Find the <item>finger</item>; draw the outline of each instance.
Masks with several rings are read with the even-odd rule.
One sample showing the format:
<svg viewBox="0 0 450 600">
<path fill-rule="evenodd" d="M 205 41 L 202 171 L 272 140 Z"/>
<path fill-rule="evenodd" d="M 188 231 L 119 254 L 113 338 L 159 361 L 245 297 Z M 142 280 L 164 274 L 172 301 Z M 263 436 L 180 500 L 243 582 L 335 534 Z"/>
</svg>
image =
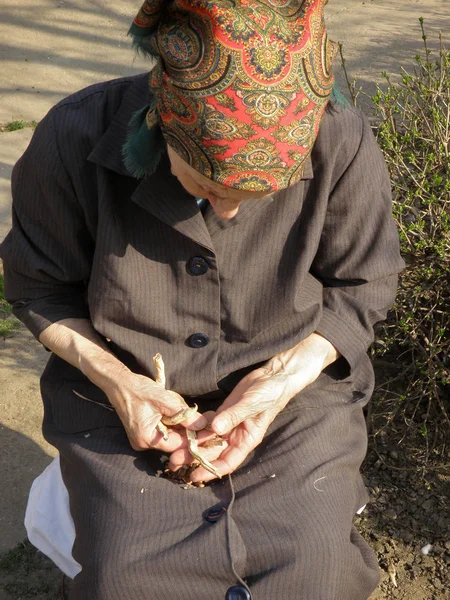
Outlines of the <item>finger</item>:
<svg viewBox="0 0 450 600">
<path fill-rule="evenodd" d="M 217 414 L 213 419 L 211 426 L 212 430 L 221 435 L 226 434 L 245 421 L 262 417 L 266 414 L 276 415 L 285 405 L 288 400 L 279 384 L 275 381 L 267 378 L 249 382 L 242 380 L 217 410 Z"/>
<path fill-rule="evenodd" d="M 202 413 L 204 418 L 206 419 L 206 423 L 204 427 L 207 431 L 211 431 L 211 423 L 216 414 L 217 414 L 216 411 L 209 410 Z"/>
<path fill-rule="evenodd" d="M 193 430 L 200 430 L 207 426 L 208 422 L 204 416 L 196 410 L 196 406 L 190 407 L 178 393 L 167 390 L 158 390 L 152 399 L 152 403 L 153 407 L 161 417 L 163 422 L 170 426 L 180 425 Z M 173 417 L 186 417 L 181 421 Z M 175 423 L 172 425 L 171 420 Z"/>
<path fill-rule="evenodd" d="M 199 430 L 204 428 L 208 423 L 207 419 L 200 413 L 199 414 L 197 405 L 190 406 L 182 399 L 182 404 L 177 411 L 173 412 L 173 406 L 166 406 L 162 407 L 163 423 L 169 426 L 181 425 L 192 430 Z"/>
<path fill-rule="evenodd" d="M 267 411 L 263 415 L 242 424 L 236 429 L 231 432 L 227 439 L 228 444 L 213 465 L 222 476 L 232 473 L 242 464 L 247 457 L 262 441 L 267 430 L 275 415 L 273 411 Z M 192 481 L 210 481 L 215 479 L 215 475 L 199 466 L 192 475 Z"/>
<path fill-rule="evenodd" d="M 151 398 L 151 402 L 158 412 L 159 412 L 166 417 L 173 417 L 189 407 L 181 395 L 171 390 L 167 390 L 158 385 L 152 385 L 150 389 L 146 390 L 148 393 L 148 398 Z"/>
<path fill-rule="evenodd" d="M 170 457 L 169 464 L 169 468 L 172 470 L 176 470 L 182 466 L 190 464 L 194 462 L 193 458 L 189 451 L 188 447 L 184 447 L 173 452 Z M 217 460 L 223 451 L 229 445 L 224 440 L 220 446 L 204 447 L 199 447 L 199 453 L 201 457 L 211 462 Z"/>
<path fill-rule="evenodd" d="M 215 415 L 216 415 L 216 411 L 211 410 L 203 412 L 203 415 L 207 420 L 210 423 Z"/>
<path fill-rule="evenodd" d="M 163 436 L 158 432 L 159 439 L 154 440 L 150 448 L 152 449 L 159 450 L 168 454 L 181 450 L 187 446 L 187 441 L 186 436 L 181 433 L 174 430 L 169 430 L 168 434 L 169 438 L 168 440 L 164 440 Z"/>
<path fill-rule="evenodd" d="M 249 395 L 231 406 L 218 411 L 218 413 L 213 419 L 211 425 L 211 429 L 219 435 L 225 435 L 245 421 L 258 417 L 264 409 L 254 396 Z"/>
<path fill-rule="evenodd" d="M 216 470 L 220 473 L 221 477 L 232 473 L 242 464 L 249 453 L 241 448 L 230 446 L 228 446 L 221 454 L 217 460 L 211 461 Z M 192 482 L 207 482 L 216 479 L 216 476 L 212 473 L 200 466 L 194 470 L 191 476 Z"/>
<path fill-rule="evenodd" d="M 209 423 L 206 417 L 202 414 L 197 412 L 187 419 L 186 419 L 180 423 L 183 427 L 196 431 L 203 430 Z"/>
<path fill-rule="evenodd" d="M 142 428 L 137 432 L 126 430 L 132 448 L 137 451 L 142 451 L 152 449 L 156 449 L 167 452 L 172 452 L 187 445 L 187 440 L 183 432 L 170 429 L 167 432 L 167 440 L 156 428 L 156 424 L 159 420 L 159 415 L 147 422 L 146 427 Z"/>
<path fill-rule="evenodd" d="M 203 445 L 205 442 L 207 446 L 208 442 L 212 442 L 213 440 L 222 439 L 213 431 L 209 429 L 204 429 L 202 430 L 197 432 L 196 436 L 198 441 L 199 445 Z"/>
</svg>

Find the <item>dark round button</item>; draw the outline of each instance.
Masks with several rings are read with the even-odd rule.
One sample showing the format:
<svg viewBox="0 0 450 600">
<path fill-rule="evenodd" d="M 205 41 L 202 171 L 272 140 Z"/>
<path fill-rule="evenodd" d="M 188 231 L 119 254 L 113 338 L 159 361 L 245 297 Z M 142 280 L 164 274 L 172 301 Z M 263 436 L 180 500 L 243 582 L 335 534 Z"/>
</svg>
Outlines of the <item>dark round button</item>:
<svg viewBox="0 0 450 600">
<path fill-rule="evenodd" d="M 194 333 L 188 338 L 188 342 L 191 347 L 196 348 L 202 348 L 209 344 L 209 336 L 203 333 Z"/>
<path fill-rule="evenodd" d="M 227 590 L 225 600 L 251 600 L 251 596 L 249 592 L 245 587 L 241 585 L 231 587 Z"/>
<path fill-rule="evenodd" d="M 192 257 L 187 263 L 187 269 L 190 274 L 196 276 L 202 275 L 206 273 L 209 269 L 209 265 L 207 261 L 202 257 Z"/>
<path fill-rule="evenodd" d="M 228 510 L 224 507 L 214 507 L 206 512 L 205 516 L 205 520 L 211 523 L 214 523 L 218 521 L 227 511 Z"/>
</svg>

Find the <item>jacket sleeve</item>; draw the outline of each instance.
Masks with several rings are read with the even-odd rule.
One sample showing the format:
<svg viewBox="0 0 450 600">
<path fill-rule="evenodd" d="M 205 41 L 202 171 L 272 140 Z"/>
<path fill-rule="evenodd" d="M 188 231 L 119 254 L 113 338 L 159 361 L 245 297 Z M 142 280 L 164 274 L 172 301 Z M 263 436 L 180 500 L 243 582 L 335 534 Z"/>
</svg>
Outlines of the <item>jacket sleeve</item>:
<svg viewBox="0 0 450 600">
<path fill-rule="evenodd" d="M 316 331 L 332 342 L 353 370 L 374 339 L 373 324 L 385 319 L 388 311 L 394 302 L 397 285 L 398 274 L 404 266 L 400 253 L 398 233 L 392 217 L 391 191 L 389 177 L 382 153 L 378 147 L 367 119 L 361 114 L 363 124 L 361 140 L 352 160 L 334 186 L 330 195 L 323 231 L 311 271 L 323 284 L 323 314 Z"/>
<path fill-rule="evenodd" d="M 26 152 L 14 167 L 12 178 L 13 203 L 12 208 L 13 226 L 0 248 L 0 256 L 4 262 L 5 297 L 12 304 L 13 312 L 37 338 L 44 329 L 54 322 L 70 317 L 89 318 L 89 311 L 84 297 L 90 272 L 94 243 L 85 223 L 84 213 L 76 197 L 69 175 L 60 157 L 55 129 L 53 110 L 39 125 Z"/>
</svg>

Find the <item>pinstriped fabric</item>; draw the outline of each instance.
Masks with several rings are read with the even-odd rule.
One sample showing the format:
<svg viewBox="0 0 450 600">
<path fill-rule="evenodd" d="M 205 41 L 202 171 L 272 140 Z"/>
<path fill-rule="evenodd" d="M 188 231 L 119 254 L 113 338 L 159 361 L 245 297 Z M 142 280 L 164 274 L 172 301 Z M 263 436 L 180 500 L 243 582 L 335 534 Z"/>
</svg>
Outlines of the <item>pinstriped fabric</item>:
<svg viewBox="0 0 450 600">
<path fill-rule="evenodd" d="M 227 506 L 231 493 L 226 482 L 200 490 L 184 490 L 169 481 L 155 477 L 155 472 L 162 467 L 158 455 L 133 453 L 122 430 L 118 428 L 108 430 L 98 429 L 82 440 L 45 431 L 61 450 L 63 475 L 70 491 L 71 507 L 77 526 L 77 537 L 73 554 L 82 558 L 83 570 L 76 582 L 73 593 L 73 598 L 106 599 L 149 598 L 153 599 L 180 598 L 222 598 L 229 586 L 235 583 L 226 545 L 225 519 L 213 525 L 204 520 L 203 515 L 208 509 L 221 503 Z M 238 558 L 237 566 L 242 569 L 245 564 L 245 548 L 242 541 L 238 547 L 234 536 L 233 556 Z M 92 452 L 95 459 L 88 470 L 84 468 L 86 451 Z M 76 476 L 83 470 L 85 477 Z M 119 447 L 123 452 L 117 457 Z"/>
<path fill-rule="evenodd" d="M 120 156 L 129 117 L 146 102 L 146 76 L 93 86 L 60 103 L 38 127 L 31 144 L 13 172 L 14 224 L 0 251 L 5 267 L 5 293 L 16 313 L 37 337 L 51 323 L 67 317 L 89 317 L 120 359 L 133 371 L 153 376 L 152 356 L 158 351 L 165 357 L 169 387 L 193 401 L 201 395 L 223 399 L 246 371 L 318 330 L 344 355 L 279 416 L 265 440 L 248 463 L 234 477 L 237 498 L 228 522 L 232 528 L 233 552 L 229 555 L 224 522 L 209 528 L 201 513 L 219 502 L 230 502 L 230 490 L 222 484 L 187 493 L 154 476 L 159 461 L 151 452 L 139 457 L 130 449 L 116 413 L 82 400 L 73 391 L 106 405 L 109 399 L 77 370 L 53 355 L 41 380 L 45 414 L 44 430 L 48 440 L 60 449 L 77 529 L 76 557 L 85 569 L 71 600 L 125 600 L 129 598 L 222 599 L 227 586 L 236 583 L 232 567 L 249 582 L 255 600 L 278 598 L 363 600 L 377 580 L 372 556 L 350 525 L 353 513 L 364 501 L 358 469 L 366 447 L 361 407 L 370 397 L 374 374 L 365 352 L 373 337 L 373 323 L 383 318 L 394 297 L 397 272 L 403 267 L 391 214 L 387 172 L 366 120 L 357 111 L 337 107 L 325 114 L 304 180 L 266 200 L 244 202 L 234 220 L 221 221 L 208 208 L 203 215 L 194 200 L 171 175 L 165 156 L 153 176 L 140 181 L 128 176 Z M 192 257 L 203 257 L 209 269 L 199 277 L 188 270 Z M 194 332 L 208 335 L 208 345 L 197 349 L 188 342 Z M 212 400 L 203 400 L 201 409 L 213 408 Z"/>
<path fill-rule="evenodd" d="M 314 174 L 268 200 L 246 202 L 231 222 L 221 222 L 207 210 L 204 218 L 195 201 L 170 173 L 166 156 L 152 177 L 140 181 L 124 176 L 124 166 L 118 161 L 126 120 L 146 94 L 145 77 L 97 85 L 62 102 L 37 129 L 31 146 L 14 170 L 13 184 L 15 217 L 13 230 L 2 246 L 5 267 L 6 293 L 18 315 L 37 336 L 49 323 L 67 316 L 90 316 L 98 332 L 112 341 L 112 348 L 132 369 L 153 376 L 152 354 L 162 352 L 168 366 L 168 385 L 186 397 L 212 392 L 221 378 L 269 358 L 275 353 L 290 347 L 316 329 L 331 341 L 346 359 L 356 380 L 373 335 L 372 324 L 383 318 L 394 297 L 396 274 L 401 268 L 397 236 L 391 217 L 388 175 L 366 120 L 355 110 L 338 108 L 324 117 L 312 157 Z M 196 278 L 186 270 L 192 256 L 202 256 L 209 265 L 208 273 Z M 205 333 L 210 340 L 206 347 L 193 349 L 188 342 L 193 333 Z M 372 382 L 361 380 L 362 392 L 367 393 Z M 71 397 L 65 412 L 69 415 L 73 408 Z M 84 302 L 87 282 L 88 305 Z"/>
<path fill-rule="evenodd" d="M 112 600 L 139 598 L 157 600 L 172 598 L 187 600 L 223 600 L 228 587 L 236 583 L 230 562 L 251 588 L 253 600 L 271 600 L 275 597 L 311 600 L 362 600 L 368 598 L 378 579 L 378 570 L 374 556 L 352 525 L 353 515 L 368 499 L 358 470 L 366 450 L 366 433 L 361 404 L 352 402 L 351 383 L 337 384 L 324 375 L 320 384 L 314 384 L 291 402 L 269 428 L 264 445 L 256 450 L 237 473 L 232 476 L 236 495 L 230 519 L 232 532 L 230 555 L 227 548 L 226 515 L 213 524 L 204 519 L 207 509 L 229 505 L 232 493 L 226 480 L 202 489 L 184 490 L 154 475 L 161 467 L 158 453 L 136 453 L 130 449 L 121 428 L 97 429 L 87 438 L 82 434 L 60 434 L 49 421 L 44 429 L 47 438 L 61 451 L 64 478 L 70 492 L 71 509 L 78 529 L 74 555 L 84 568 L 76 579 L 71 599 Z"/>
</svg>

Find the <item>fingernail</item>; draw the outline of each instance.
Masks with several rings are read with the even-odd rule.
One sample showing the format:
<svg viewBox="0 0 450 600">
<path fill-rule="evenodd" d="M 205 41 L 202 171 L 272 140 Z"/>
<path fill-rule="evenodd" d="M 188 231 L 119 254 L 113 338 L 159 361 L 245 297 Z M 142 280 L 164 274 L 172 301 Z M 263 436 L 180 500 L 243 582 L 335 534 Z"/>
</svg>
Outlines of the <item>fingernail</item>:
<svg viewBox="0 0 450 600">
<path fill-rule="evenodd" d="M 207 418 L 202 415 L 202 416 L 200 420 L 201 423 L 204 428 L 208 423 L 208 422 Z"/>
<path fill-rule="evenodd" d="M 228 420 L 225 419 L 221 419 L 214 422 L 214 427 L 215 431 L 219 434 L 223 434 L 227 432 L 229 427 L 229 425 Z"/>
<path fill-rule="evenodd" d="M 204 417 L 203 416 L 199 416 L 199 418 L 195 421 L 194 425 L 195 429 L 201 430 L 205 428 L 208 424 L 208 420 Z"/>
</svg>

